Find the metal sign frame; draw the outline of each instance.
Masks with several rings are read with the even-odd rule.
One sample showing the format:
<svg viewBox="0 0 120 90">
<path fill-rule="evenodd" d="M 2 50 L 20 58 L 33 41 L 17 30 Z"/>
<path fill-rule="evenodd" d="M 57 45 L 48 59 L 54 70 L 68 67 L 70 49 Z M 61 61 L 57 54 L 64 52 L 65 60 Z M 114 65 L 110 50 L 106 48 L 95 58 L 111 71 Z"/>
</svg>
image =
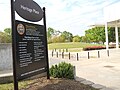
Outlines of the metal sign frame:
<svg viewBox="0 0 120 90">
<path fill-rule="evenodd" d="M 16 52 L 16 47 L 17 49 L 16 44 L 16 32 L 17 32 L 15 28 L 16 27 L 15 18 L 15 4 L 14 0 L 11 0 L 11 16 L 12 30 L 12 47 L 13 61 L 13 69 L 14 83 L 14 90 L 18 90 L 18 79 L 17 72 L 18 72 L 16 68 L 17 66 L 17 64 L 16 57 L 17 59 L 16 55 L 17 57 Z M 47 79 L 50 79 L 49 71 L 49 67 L 48 54 L 48 48 L 46 43 L 44 47 L 47 48 L 45 50 L 46 54 L 46 58 L 47 70 Z M 43 21 L 45 33 L 45 42 L 47 43 L 46 27 L 46 19 L 45 6 L 43 9 Z"/>
</svg>

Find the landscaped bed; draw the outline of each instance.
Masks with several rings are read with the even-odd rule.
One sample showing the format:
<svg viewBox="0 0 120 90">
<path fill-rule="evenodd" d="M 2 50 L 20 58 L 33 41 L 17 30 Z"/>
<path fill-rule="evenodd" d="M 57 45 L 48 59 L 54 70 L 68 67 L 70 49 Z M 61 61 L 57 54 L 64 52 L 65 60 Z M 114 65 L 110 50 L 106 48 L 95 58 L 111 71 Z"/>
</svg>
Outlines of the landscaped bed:
<svg viewBox="0 0 120 90">
<path fill-rule="evenodd" d="M 96 50 L 105 49 L 107 47 L 101 46 L 91 46 L 83 48 L 84 51 L 92 50 Z"/>
<path fill-rule="evenodd" d="M 43 78 L 39 78 L 31 80 L 23 81 L 19 83 L 19 90 L 97 90 L 99 89 L 94 89 L 94 88 L 80 83 L 80 82 L 74 80 L 68 79 L 54 78 L 51 77 L 50 80 L 46 79 L 46 77 L 41 77 Z M 13 83 L 10 83 L 6 84 L 0 84 L 0 90 L 14 90 L 13 87 Z"/>
<path fill-rule="evenodd" d="M 74 80 L 66 79 L 51 78 L 50 80 L 47 80 L 46 77 L 42 77 L 44 78 L 39 78 L 34 80 L 34 82 L 30 84 L 25 88 L 21 89 L 22 90 L 97 90 L 99 89 L 95 89 L 89 86 L 82 84 L 79 82 Z"/>
</svg>

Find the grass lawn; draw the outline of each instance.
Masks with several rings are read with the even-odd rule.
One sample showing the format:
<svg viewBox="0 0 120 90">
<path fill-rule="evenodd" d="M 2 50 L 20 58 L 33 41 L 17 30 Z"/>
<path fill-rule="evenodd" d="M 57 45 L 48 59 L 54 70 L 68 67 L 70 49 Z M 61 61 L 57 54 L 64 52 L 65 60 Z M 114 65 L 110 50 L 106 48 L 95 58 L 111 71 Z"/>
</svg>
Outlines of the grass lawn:
<svg viewBox="0 0 120 90">
<path fill-rule="evenodd" d="M 59 49 L 65 49 L 78 48 L 83 48 L 89 46 L 104 46 L 100 44 L 91 44 L 87 43 L 75 42 L 70 42 L 68 43 L 54 43 L 48 44 L 48 49 L 51 50 L 56 49 L 54 48 Z"/>
<path fill-rule="evenodd" d="M 0 90 L 14 90 L 14 88 L 13 83 L 9 83 L 5 84 L 0 84 Z M 25 81 L 19 82 L 19 89 L 21 89 L 27 87 L 27 85 L 33 82 L 32 80 L 29 80 Z"/>
</svg>

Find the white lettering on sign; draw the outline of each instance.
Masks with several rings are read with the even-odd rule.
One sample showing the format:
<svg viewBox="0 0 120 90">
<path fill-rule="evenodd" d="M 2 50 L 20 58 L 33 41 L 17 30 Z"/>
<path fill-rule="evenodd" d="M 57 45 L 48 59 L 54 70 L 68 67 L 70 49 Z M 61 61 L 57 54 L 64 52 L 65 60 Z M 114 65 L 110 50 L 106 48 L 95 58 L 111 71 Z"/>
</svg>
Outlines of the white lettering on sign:
<svg viewBox="0 0 120 90">
<path fill-rule="evenodd" d="M 22 5 L 21 4 L 21 9 L 28 11 L 28 12 L 32 13 L 32 9 L 29 8 Z"/>
<path fill-rule="evenodd" d="M 21 9 L 28 11 L 28 12 L 32 13 L 32 12 L 36 14 L 40 14 L 38 13 L 40 12 L 34 9 L 31 9 L 22 5 L 21 4 Z"/>
<path fill-rule="evenodd" d="M 33 9 L 33 12 L 37 14 L 39 14 L 39 12 L 37 10 Z"/>
</svg>

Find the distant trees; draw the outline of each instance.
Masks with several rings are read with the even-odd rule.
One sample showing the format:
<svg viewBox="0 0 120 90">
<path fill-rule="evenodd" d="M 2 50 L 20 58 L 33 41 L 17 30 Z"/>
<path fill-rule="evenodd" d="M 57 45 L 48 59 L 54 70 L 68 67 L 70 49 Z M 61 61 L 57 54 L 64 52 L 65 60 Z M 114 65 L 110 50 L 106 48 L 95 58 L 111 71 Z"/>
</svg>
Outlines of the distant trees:
<svg viewBox="0 0 120 90">
<path fill-rule="evenodd" d="M 11 43 L 12 42 L 11 29 L 12 28 L 7 28 L 3 30 L 5 31 L 4 32 L 0 32 L 0 43 Z"/>
<path fill-rule="evenodd" d="M 55 43 L 64 41 L 63 38 L 60 37 L 61 33 L 61 32 L 54 29 L 50 27 L 49 27 L 47 31 L 47 37 L 48 43 Z"/>
<path fill-rule="evenodd" d="M 65 31 L 64 30 L 61 34 L 61 38 L 62 36 L 65 40 L 65 42 L 72 42 L 73 38 L 73 37 L 72 33 Z"/>
<path fill-rule="evenodd" d="M 73 42 L 80 42 L 81 41 L 81 37 L 77 35 L 73 37 Z"/>
<path fill-rule="evenodd" d="M 55 29 L 54 31 L 54 29 L 49 27 L 47 33 L 47 37 L 48 39 L 52 37 L 54 34 Z"/>
<path fill-rule="evenodd" d="M 7 35 L 11 35 L 12 33 L 12 32 L 11 28 L 5 28 L 4 31 Z"/>
<path fill-rule="evenodd" d="M 73 37 L 72 33 L 65 31 L 61 32 L 58 30 L 52 29 L 54 28 L 49 27 L 47 31 L 47 35 L 48 43 L 52 43 L 65 42 L 72 42 Z"/>
<path fill-rule="evenodd" d="M 86 30 L 85 32 L 85 36 L 78 36 L 80 35 L 73 36 L 73 34 L 67 31 L 60 32 L 59 30 L 55 30 L 55 29 L 49 27 L 47 33 L 47 35 L 48 43 L 52 43 L 63 42 L 80 42 L 93 43 L 91 42 L 98 43 L 102 43 L 104 44 L 106 40 L 105 39 L 105 27 L 95 27 L 91 29 Z M 115 42 L 115 28 L 113 27 L 108 27 L 108 34 L 109 42 Z M 120 32 L 119 31 L 119 36 L 120 36 Z M 120 28 L 118 29 L 119 30 L 120 30 Z M 120 41 L 120 37 L 119 38 Z"/>
<path fill-rule="evenodd" d="M 103 27 L 97 27 L 90 29 L 86 30 L 85 32 L 85 36 L 78 36 L 80 35 L 73 36 L 73 34 L 67 31 L 64 31 L 62 32 L 58 30 L 52 29 L 54 28 L 49 27 L 47 31 L 47 37 L 48 43 L 52 43 L 65 42 L 82 42 L 93 43 L 91 42 L 98 43 L 103 43 L 103 45 L 106 40 L 105 39 L 105 28 Z M 0 43 L 10 43 L 12 42 L 12 38 L 11 34 L 12 32 L 11 28 L 5 28 L 3 32 L 1 30 L 0 33 Z M 116 38 L 115 37 L 115 28 L 113 27 L 108 27 L 108 34 L 109 42 L 115 42 Z M 119 34 L 120 37 L 120 31 L 118 32 Z M 120 38 L 119 36 L 119 40 L 120 42 Z M 117 29 L 120 30 L 120 28 Z"/>
</svg>

